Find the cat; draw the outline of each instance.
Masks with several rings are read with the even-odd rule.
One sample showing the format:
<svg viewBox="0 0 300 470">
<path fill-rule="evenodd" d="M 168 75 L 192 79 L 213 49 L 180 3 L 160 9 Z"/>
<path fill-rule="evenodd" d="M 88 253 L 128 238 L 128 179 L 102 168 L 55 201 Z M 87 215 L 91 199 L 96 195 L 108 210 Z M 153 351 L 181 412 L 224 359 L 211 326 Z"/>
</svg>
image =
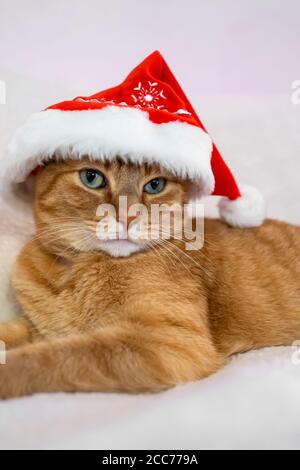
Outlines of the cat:
<svg viewBox="0 0 300 470">
<path fill-rule="evenodd" d="M 233 354 L 270 346 L 288 345 L 300 337 L 300 228 L 268 219 L 260 228 L 244 229 L 233 228 L 218 220 L 205 219 L 203 249 L 186 251 L 185 239 L 178 239 L 174 231 L 170 240 L 164 239 L 162 226 L 154 227 L 159 237 L 156 241 L 142 239 L 102 240 L 97 235 L 97 227 L 102 218 L 97 215 L 97 207 L 108 203 L 116 209 L 116 222 L 121 231 L 139 222 L 139 214 L 126 220 L 127 215 L 120 209 L 119 196 L 127 197 L 129 206 L 138 203 L 149 209 L 155 204 L 179 205 L 183 207 L 191 198 L 195 190 L 195 183 L 175 176 L 154 164 L 136 165 L 116 159 L 111 163 L 92 162 L 86 157 L 79 161 L 52 161 L 43 167 L 37 177 L 34 211 L 36 233 L 20 253 L 12 278 L 12 283 L 22 314 L 14 320 L 0 326 L 0 338 L 7 346 L 6 365 L 0 367 L 0 398 L 4 399 L 43 392 L 158 392 L 183 383 L 205 378 L 219 370 Z"/>
</svg>

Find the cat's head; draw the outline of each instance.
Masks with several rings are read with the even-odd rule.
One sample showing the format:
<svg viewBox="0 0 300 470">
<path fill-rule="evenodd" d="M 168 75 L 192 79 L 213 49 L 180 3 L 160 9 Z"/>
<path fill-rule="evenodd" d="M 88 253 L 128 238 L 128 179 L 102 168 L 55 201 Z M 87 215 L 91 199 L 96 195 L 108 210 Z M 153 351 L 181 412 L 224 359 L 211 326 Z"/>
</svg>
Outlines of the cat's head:
<svg viewBox="0 0 300 470">
<path fill-rule="evenodd" d="M 37 237 L 42 243 L 55 252 L 69 254 L 76 250 L 81 252 L 102 251 L 112 256 L 124 257 L 151 247 L 160 239 L 165 237 L 163 224 L 166 220 L 162 214 L 166 214 L 170 208 L 170 221 L 174 216 L 173 207 L 183 207 L 190 199 L 194 186 L 191 182 L 177 177 L 154 164 L 136 165 L 116 159 L 111 162 L 95 162 L 85 158 L 80 161 L 67 160 L 63 162 L 52 161 L 43 167 L 37 178 L 35 209 L 35 218 L 38 232 Z M 155 206 L 160 219 L 155 218 L 151 210 Z"/>
</svg>

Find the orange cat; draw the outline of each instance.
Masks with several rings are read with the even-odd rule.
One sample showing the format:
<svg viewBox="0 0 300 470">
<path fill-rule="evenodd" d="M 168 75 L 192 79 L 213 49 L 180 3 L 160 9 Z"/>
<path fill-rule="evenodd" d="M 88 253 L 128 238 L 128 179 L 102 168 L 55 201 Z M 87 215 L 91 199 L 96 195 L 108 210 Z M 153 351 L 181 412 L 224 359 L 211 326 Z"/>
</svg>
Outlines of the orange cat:
<svg viewBox="0 0 300 470">
<path fill-rule="evenodd" d="M 79 162 L 48 163 L 38 176 L 35 207 L 36 235 L 24 248 L 18 260 L 13 277 L 13 284 L 23 315 L 12 322 L 0 326 L 0 337 L 9 347 L 6 366 L 0 366 L 0 398 L 7 398 L 40 392 L 105 391 L 156 392 L 181 383 L 206 377 L 218 370 L 232 354 L 266 346 L 287 345 L 300 338 L 300 228 L 269 220 L 260 227 L 246 230 L 231 228 L 219 220 L 205 220 L 204 248 L 186 252 L 185 240 L 176 239 L 175 232 L 169 241 L 165 239 L 162 225 L 151 227 L 160 236 L 155 241 L 131 238 L 130 233 L 124 239 L 104 240 L 97 237 L 97 227 L 101 217 L 95 211 L 100 204 L 109 203 L 115 206 L 119 232 L 139 223 L 139 215 L 127 217 L 120 205 L 119 196 L 127 196 L 129 206 L 140 202 L 148 209 L 154 204 L 186 204 L 194 190 L 193 183 L 178 178 L 154 165 L 137 166 L 116 160 L 112 163 L 91 162 L 86 158 Z"/>
</svg>

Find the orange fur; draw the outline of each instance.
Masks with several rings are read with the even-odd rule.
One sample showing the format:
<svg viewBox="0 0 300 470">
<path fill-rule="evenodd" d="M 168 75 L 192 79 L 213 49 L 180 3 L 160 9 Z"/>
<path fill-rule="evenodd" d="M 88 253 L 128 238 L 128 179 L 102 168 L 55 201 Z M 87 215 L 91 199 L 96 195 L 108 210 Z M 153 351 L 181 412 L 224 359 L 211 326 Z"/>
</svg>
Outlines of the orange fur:
<svg viewBox="0 0 300 470">
<path fill-rule="evenodd" d="M 266 346 L 285 345 L 300 337 L 300 228 L 269 220 L 260 228 L 243 230 L 230 228 L 218 220 L 205 220 L 205 245 L 201 251 L 185 251 L 184 240 L 159 241 L 155 246 L 142 246 L 140 252 L 124 258 L 115 258 L 97 249 L 92 235 L 96 223 L 95 208 L 101 203 L 113 203 L 118 210 L 118 195 L 127 195 L 131 203 L 142 202 L 149 207 L 152 203 L 179 202 L 182 206 L 189 198 L 194 184 L 182 181 L 154 166 L 137 167 L 117 161 L 112 164 L 91 163 L 86 159 L 80 162 L 51 163 L 39 174 L 35 208 L 37 234 L 24 248 L 18 260 L 12 281 L 24 316 L 14 322 L 0 327 L 0 338 L 8 343 L 7 365 L 0 367 L 0 397 L 5 398 L 40 392 L 71 391 L 159 391 L 180 383 L 201 379 L 217 371 L 232 354 Z M 88 167 L 100 169 L 109 180 L 109 188 L 97 191 L 88 190 L 79 182 L 78 171 Z M 159 195 L 146 195 L 141 191 L 146 182 L 159 175 L 169 180 L 166 189 Z"/>
</svg>

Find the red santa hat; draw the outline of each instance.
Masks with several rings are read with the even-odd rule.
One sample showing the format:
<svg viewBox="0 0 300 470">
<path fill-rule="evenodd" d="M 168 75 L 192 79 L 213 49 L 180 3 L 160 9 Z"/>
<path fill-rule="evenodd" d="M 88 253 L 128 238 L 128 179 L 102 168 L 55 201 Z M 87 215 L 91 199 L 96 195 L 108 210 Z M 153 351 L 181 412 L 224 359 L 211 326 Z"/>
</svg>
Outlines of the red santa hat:
<svg viewBox="0 0 300 470">
<path fill-rule="evenodd" d="M 219 205 L 221 218 L 231 225 L 241 227 L 252 227 L 260 225 L 264 221 L 265 211 L 264 199 L 255 188 L 239 188 L 231 172 L 228 168 L 173 74 L 160 53 L 156 51 L 135 68 L 120 85 L 87 97 L 80 97 L 54 105 L 30 117 L 26 123 L 16 133 L 0 166 L 0 182 L 2 186 L 6 183 L 22 183 L 39 166 L 51 159 L 80 159 L 86 155 L 95 160 L 110 160 L 118 157 L 138 163 L 155 162 L 177 175 L 197 181 L 199 189 L 199 196 L 212 195 L 224 196 Z"/>
</svg>

